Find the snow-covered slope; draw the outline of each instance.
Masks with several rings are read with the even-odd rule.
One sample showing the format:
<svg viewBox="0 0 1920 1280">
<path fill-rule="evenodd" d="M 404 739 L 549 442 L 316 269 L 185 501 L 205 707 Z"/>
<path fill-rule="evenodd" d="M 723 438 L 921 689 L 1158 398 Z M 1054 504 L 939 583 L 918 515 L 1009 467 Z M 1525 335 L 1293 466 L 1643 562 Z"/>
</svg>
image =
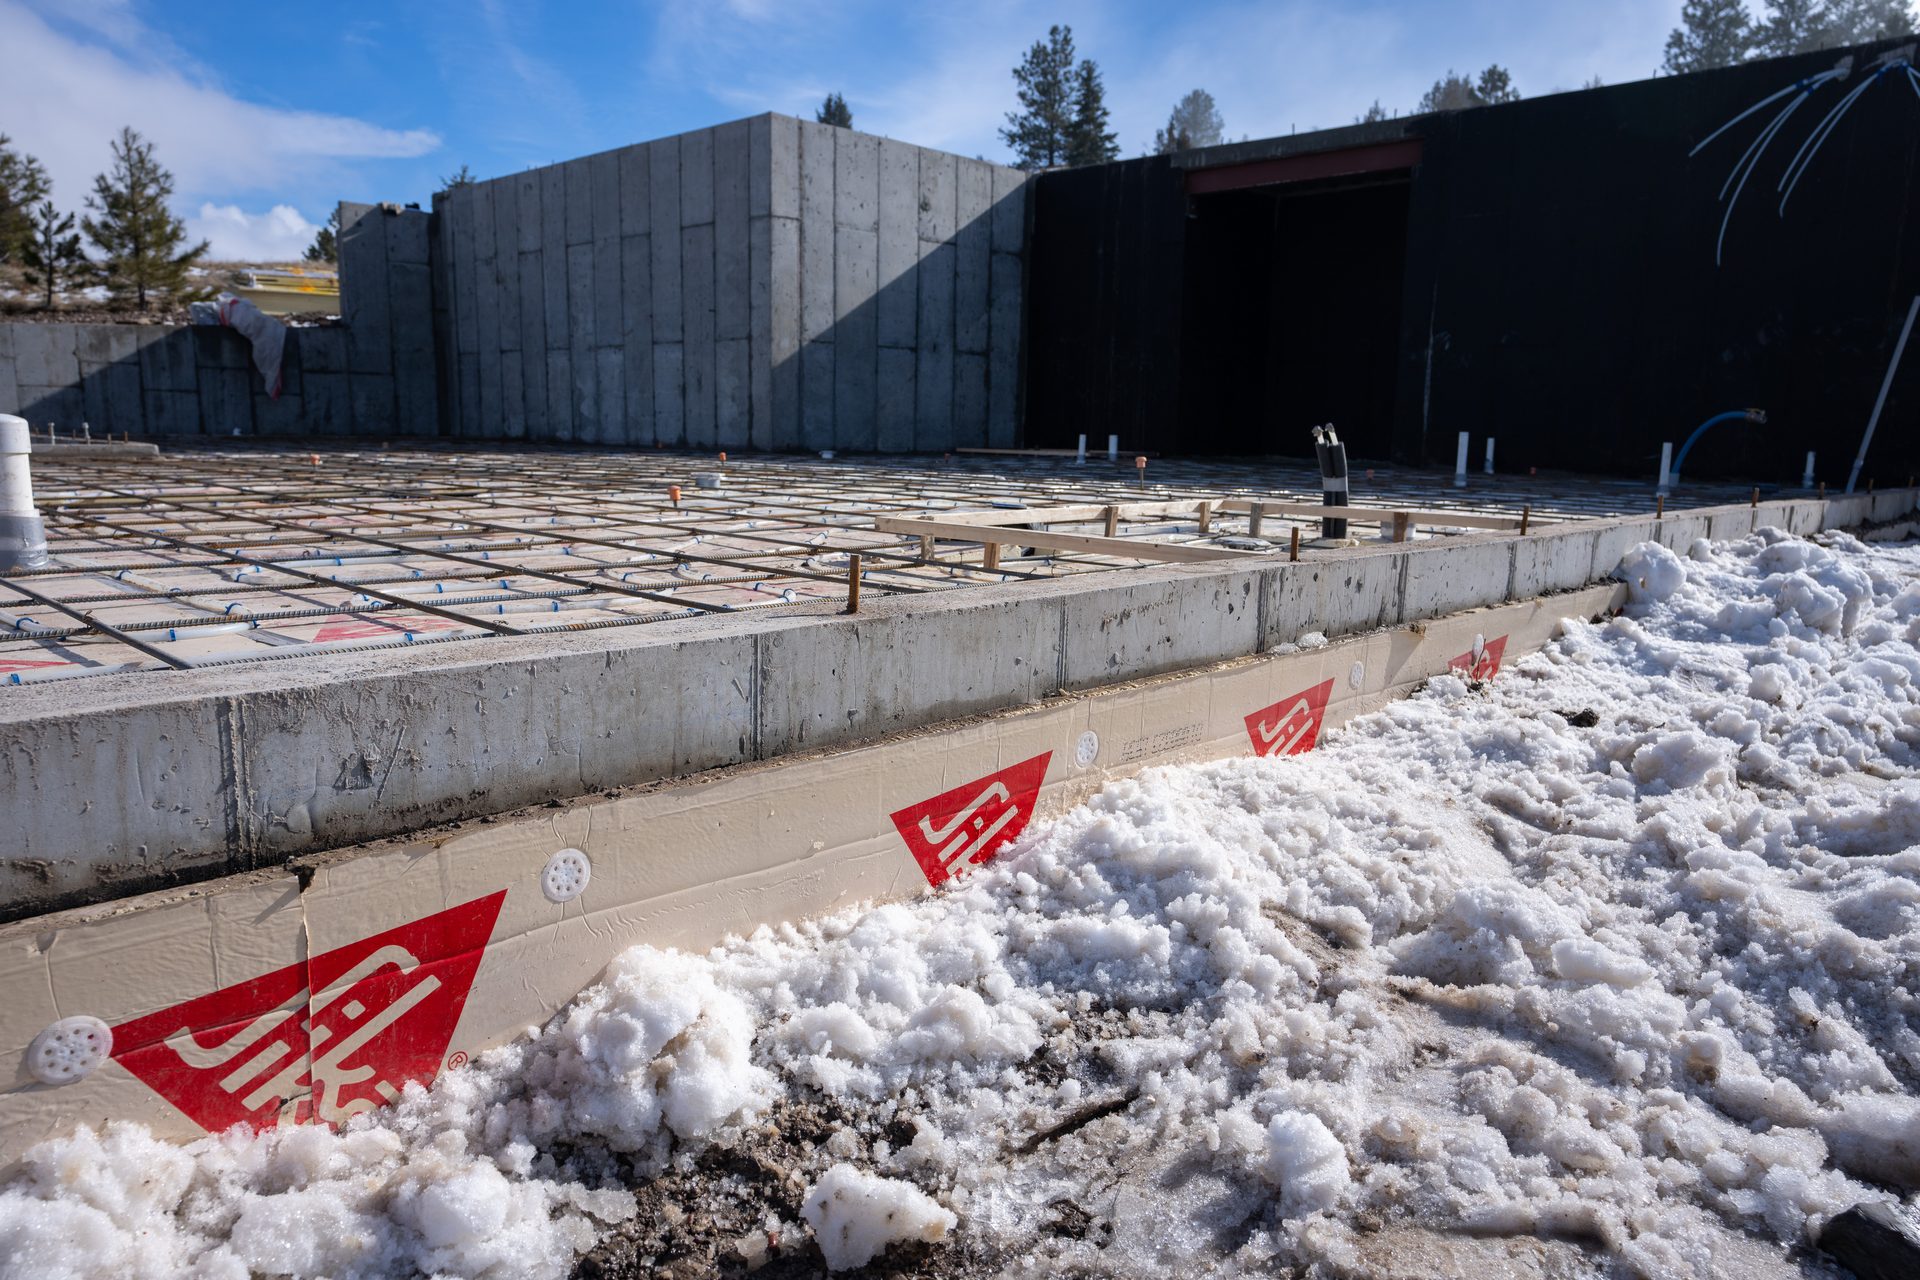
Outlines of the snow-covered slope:
<svg viewBox="0 0 1920 1280">
<path fill-rule="evenodd" d="M 596 1237 L 646 1263 L 704 1247 L 747 1262 L 821 1238 L 827 1261 L 853 1267 L 894 1241 L 993 1270 L 1156 1274 L 1316 1261 L 1337 1275 L 1482 1265 L 1656 1275 L 1753 1274 L 1813 1265 L 1809 1233 L 1848 1205 L 1920 1189 L 1920 771 L 1920 548 L 1762 534 L 1678 556 L 1649 543 L 1628 556 L 1629 613 L 1603 625 L 1582 623 L 1484 688 L 1440 677 L 1417 696 L 1329 735 L 1309 756 L 1149 771 L 1027 835 L 994 866 L 945 894 L 760 933 L 699 958 L 635 949 L 550 1026 L 339 1134 L 297 1128 L 168 1147 L 129 1127 L 45 1144 L 0 1200 L 0 1258 L 8 1275 L 563 1274 Z M 707 1216 L 689 1224 L 647 1191 L 670 1182 Z M 794 1136 L 800 1112 L 833 1116 L 820 1141 Z"/>
</svg>

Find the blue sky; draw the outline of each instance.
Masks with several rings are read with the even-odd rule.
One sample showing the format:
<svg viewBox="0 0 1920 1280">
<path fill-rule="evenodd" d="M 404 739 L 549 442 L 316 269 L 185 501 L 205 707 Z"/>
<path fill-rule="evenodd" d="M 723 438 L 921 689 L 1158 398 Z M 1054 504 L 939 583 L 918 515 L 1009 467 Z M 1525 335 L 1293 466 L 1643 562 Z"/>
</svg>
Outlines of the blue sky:
<svg viewBox="0 0 1920 1280">
<path fill-rule="evenodd" d="M 809 115 L 829 89 L 845 93 L 860 129 L 991 159 L 1007 158 L 996 129 L 1014 103 L 1009 69 L 1053 21 L 1071 24 L 1080 53 L 1100 62 L 1123 153 L 1141 154 L 1174 101 L 1196 86 L 1214 94 L 1233 138 L 1348 123 L 1375 100 L 1404 111 L 1440 73 L 1501 62 L 1527 96 L 1578 86 L 1597 74 L 1609 84 L 1653 75 L 1682 0 L 1305 0 L 1088 3 L 719 0 L 662 5 L 631 0 L 460 0 L 264 4 L 257 0 L 0 0 L 0 49 L 7 51 L 0 128 L 49 166 L 57 202 L 77 209 L 121 123 L 142 129 L 177 176 L 176 208 L 222 257 L 267 257 L 294 254 L 337 199 L 427 201 L 440 176 L 467 164 L 482 178 L 767 110 Z"/>
</svg>

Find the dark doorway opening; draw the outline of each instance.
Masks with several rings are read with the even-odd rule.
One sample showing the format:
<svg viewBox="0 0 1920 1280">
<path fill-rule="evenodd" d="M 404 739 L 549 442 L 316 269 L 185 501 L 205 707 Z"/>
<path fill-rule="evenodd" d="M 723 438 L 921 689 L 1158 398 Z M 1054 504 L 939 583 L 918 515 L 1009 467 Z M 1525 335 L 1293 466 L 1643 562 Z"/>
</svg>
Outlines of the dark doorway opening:
<svg viewBox="0 0 1920 1280">
<path fill-rule="evenodd" d="M 1186 239 L 1182 397 L 1183 453 L 1311 455 L 1311 426 L 1334 423 L 1355 459 L 1386 460 L 1391 454 L 1411 175 L 1400 171 L 1225 191 L 1191 197 Z"/>
</svg>

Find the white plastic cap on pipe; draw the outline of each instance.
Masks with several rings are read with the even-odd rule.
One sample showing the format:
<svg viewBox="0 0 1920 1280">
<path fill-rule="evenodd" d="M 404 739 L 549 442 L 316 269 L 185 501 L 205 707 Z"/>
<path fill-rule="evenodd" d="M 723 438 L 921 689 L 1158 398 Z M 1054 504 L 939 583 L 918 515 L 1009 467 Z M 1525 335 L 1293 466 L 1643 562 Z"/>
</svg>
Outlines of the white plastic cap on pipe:
<svg viewBox="0 0 1920 1280">
<path fill-rule="evenodd" d="M 43 522 L 34 504 L 29 461 L 31 445 L 28 423 L 20 417 L 0 414 L 0 571 L 43 567 L 48 562 Z"/>
<path fill-rule="evenodd" d="M 1465 487 L 1467 482 L 1468 455 L 1469 451 L 1469 432 L 1461 431 L 1458 436 L 1458 441 L 1454 487 Z"/>
</svg>

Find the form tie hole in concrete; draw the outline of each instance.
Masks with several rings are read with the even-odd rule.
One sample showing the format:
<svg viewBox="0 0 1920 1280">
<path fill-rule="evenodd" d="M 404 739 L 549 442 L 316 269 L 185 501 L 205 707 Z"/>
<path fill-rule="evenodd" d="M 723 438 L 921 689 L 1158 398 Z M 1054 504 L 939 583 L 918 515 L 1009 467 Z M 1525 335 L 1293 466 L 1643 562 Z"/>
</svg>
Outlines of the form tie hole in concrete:
<svg viewBox="0 0 1920 1280">
<path fill-rule="evenodd" d="M 551 902 L 564 903 L 579 897 L 587 887 L 591 878 L 591 865 L 587 855 L 578 849 L 568 848 L 555 853 L 547 862 L 542 872 L 541 881 L 544 894 Z"/>
<path fill-rule="evenodd" d="M 77 1015 L 54 1022 L 39 1033 L 28 1048 L 26 1065 L 30 1074 L 42 1084 L 56 1086 L 85 1078 L 110 1056 L 113 1042 L 112 1031 L 104 1021 L 88 1015 Z"/>
<path fill-rule="evenodd" d="M 1076 745 L 1075 758 L 1078 767 L 1083 769 L 1089 767 L 1097 758 L 1099 747 L 1099 740 L 1095 731 L 1089 730 L 1081 734 Z"/>
</svg>

